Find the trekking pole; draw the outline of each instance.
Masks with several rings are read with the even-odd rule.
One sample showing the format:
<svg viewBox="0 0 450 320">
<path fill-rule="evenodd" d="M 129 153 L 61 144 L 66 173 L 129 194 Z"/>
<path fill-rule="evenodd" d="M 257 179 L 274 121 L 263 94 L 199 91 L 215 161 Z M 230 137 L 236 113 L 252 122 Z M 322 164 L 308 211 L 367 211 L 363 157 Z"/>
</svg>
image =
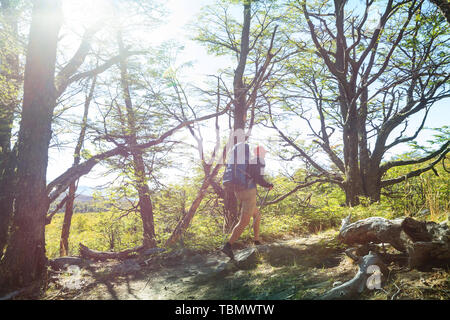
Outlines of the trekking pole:
<svg viewBox="0 0 450 320">
<path fill-rule="evenodd" d="M 269 192 L 270 192 L 270 189 L 267 189 L 267 191 L 264 197 L 259 206 L 262 207 L 263 206 L 265 202 Z"/>
</svg>

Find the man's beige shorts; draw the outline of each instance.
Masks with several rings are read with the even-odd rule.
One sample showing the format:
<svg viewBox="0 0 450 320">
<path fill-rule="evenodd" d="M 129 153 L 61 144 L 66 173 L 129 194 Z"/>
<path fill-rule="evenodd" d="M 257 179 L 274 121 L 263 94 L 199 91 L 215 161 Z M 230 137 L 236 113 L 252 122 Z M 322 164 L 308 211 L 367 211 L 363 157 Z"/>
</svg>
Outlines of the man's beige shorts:
<svg viewBox="0 0 450 320">
<path fill-rule="evenodd" d="M 247 189 L 240 191 L 235 191 L 235 195 L 238 200 L 241 201 L 242 205 L 241 214 L 243 216 L 253 216 L 254 213 L 256 208 L 256 188 L 251 188 L 253 189 Z"/>
</svg>

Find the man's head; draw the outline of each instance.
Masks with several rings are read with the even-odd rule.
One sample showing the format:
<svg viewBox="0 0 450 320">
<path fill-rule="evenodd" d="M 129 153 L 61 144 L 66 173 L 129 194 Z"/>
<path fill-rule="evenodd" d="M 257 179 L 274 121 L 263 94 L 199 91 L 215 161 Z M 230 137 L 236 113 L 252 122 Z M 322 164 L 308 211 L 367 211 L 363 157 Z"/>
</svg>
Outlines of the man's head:
<svg viewBox="0 0 450 320">
<path fill-rule="evenodd" d="M 264 147 L 257 145 L 254 149 L 254 155 L 257 157 L 261 158 L 265 158 L 266 153 L 266 149 L 265 151 Z"/>
</svg>

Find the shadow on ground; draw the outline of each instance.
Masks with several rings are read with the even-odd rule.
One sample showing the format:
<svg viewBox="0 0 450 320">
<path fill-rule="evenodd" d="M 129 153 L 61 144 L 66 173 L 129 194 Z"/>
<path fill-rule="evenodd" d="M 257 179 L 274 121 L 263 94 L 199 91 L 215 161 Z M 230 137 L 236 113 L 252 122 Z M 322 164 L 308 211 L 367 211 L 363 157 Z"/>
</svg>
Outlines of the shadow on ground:
<svg viewBox="0 0 450 320">
<path fill-rule="evenodd" d="M 67 289 L 55 282 L 54 288 L 47 293 L 46 298 L 61 299 L 202 299 L 285 299 L 312 298 L 324 291 L 326 286 L 343 276 L 350 276 L 347 265 L 344 269 L 340 264 L 347 263 L 343 255 L 343 248 L 339 246 L 335 240 L 335 232 L 331 231 L 307 237 L 254 246 L 235 251 L 237 261 L 233 262 L 219 251 L 206 254 L 201 254 L 186 250 L 154 257 L 143 263 L 138 261 L 95 263 L 83 269 L 83 286 L 75 291 Z"/>
</svg>

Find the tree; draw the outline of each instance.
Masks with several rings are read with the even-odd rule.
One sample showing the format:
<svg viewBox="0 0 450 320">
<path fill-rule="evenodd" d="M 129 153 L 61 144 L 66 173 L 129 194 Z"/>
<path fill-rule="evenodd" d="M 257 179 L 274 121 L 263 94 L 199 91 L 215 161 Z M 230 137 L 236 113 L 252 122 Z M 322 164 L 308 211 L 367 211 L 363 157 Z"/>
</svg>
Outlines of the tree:
<svg viewBox="0 0 450 320">
<path fill-rule="evenodd" d="M 24 78 L 18 63 L 20 59 L 20 36 L 17 31 L 18 17 L 20 11 L 27 9 L 27 5 L 22 6 L 17 2 L 5 1 L 1 2 L 4 15 L 5 31 L 5 46 L 2 46 L 2 54 L 7 55 L 2 61 L 2 80 L 2 96 L 2 104 L 0 120 L 0 138 L 2 145 L 2 149 L 0 153 L 0 188 L 5 191 L 0 194 L 0 207 L 3 208 L 0 212 L 0 249 L 0 258 L 3 254 L 3 248 L 6 244 L 10 223 L 13 213 L 13 204 L 15 197 L 14 191 L 17 178 L 17 157 L 18 143 L 11 147 L 13 125 L 21 119 L 18 111 L 22 99 L 20 87 L 22 86 Z M 103 63 L 90 70 L 79 71 L 91 51 L 91 44 L 95 34 L 101 29 L 102 23 L 98 21 L 85 30 L 77 50 L 68 61 L 64 61 L 54 77 L 55 97 L 55 104 L 52 108 L 52 112 L 57 105 L 60 98 L 70 86 L 76 82 L 103 72 L 116 63 L 120 57 L 115 56 L 105 59 Z M 127 55 L 136 54 L 127 51 Z"/>
<path fill-rule="evenodd" d="M 61 1 L 48 1 L 36 0 L 33 7 L 33 15 L 30 32 L 25 69 L 24 92 L 21 121 L 18 142 L 17 165 L 17 186 L 11 234 L 6 251 L 0 265 L 1 287 L 5 288 L 31 284 L 35 280 L 41 281 L 46 271 L 45 240 L 44 229 L 48 203 L 46 199 L 46 175 L 48 155 L 48 149 L 51 136 L 51 124 L 53 110 L 56 104 L 56 91 L 54 79 L 58 35 L 62 20 Z"/>
<path fill-rule="evenodd" d="M 2 119 L 7 119 L 7 129 L 1 132 L 6 148 L 2 148 L 2 170 L 0 178 L 0 186 L 8 186 L 9 192 L 2 192 L 0 197 L 1 207 L 11 209 L 14 201 L 14 210 L 6 210 L 1 212 L 2 225 L 0 231 L 1 236 L 0 265 L 0 281 L 3 289 L 29 284 L 35 282 L 39 285 L 45 277 L 46 265 L 44 232 L 49 204 L 57 199 L 48 196 L 50 191 L 46 185 L 46 174 L 49 144 L 52 134 L 53 111 L 57 105 L 57 100 L 71 84 L 87 77 L 91 77 L 104 71 L 119 61 L 120 57 L 112 57 L 93 69 L 85 71 L 79 71 L 91 49 L 91 43 L 94 36 L 99 30 L 102 24 L 98 23 L 86 29 L 78 48 L 68 62 L 64 64 L 55 76 L 56 66 L 56 50 L 59 30 L 62 22 L 61 3 L 56 1 L 38 1 L 34 2 L 26 59 L 22 108 L 18 140 L 11 152 L 7 152 L 11 137 L 11 124 L 18 119 L 5 117 L 2 109 Z M 7 1 L 2 1 L 2 11 L 12 8 Z M 13 78 L 21 80 L 21 76 L 13 72 L 8 72 Z M 8 243 L 7 250 L 3 253 L 4 242 Z M 72 181 L 71 179 L 63 191 L 68 188 Z M 10 233 L 8 231 L 11 218 L 12 222 Z M 11 59 L 1 60 L 11 64 Z M 127 51 L 126 55 L 135 54 Z M 5 163 L 7 170 L 3 169 Z M 13 188 L 9 185 L 13 182 Z"/>
<path fill-rule="evenodd" d="M 280 18 L 281 14 L 276 3 L 272 1 L 239 1 L 243 9 L 242 23 L 238 22 L 230 11 L 230 4 L 234 1 L 218 1 L 214 7 L 206 7 L 203 14 L 200 18 L 200 23 L 197 31 L 198 35 L 195 39 L 206 46 L 210 52 L 219 55 L 230 55 L 236 59 L 236 67 L 233 71 L 227 70 L 223 73 L 232 80 L 232 90 L 228 89 L 220 75 L 219 79 L 222 83 L 219 92 L 213 91 L 208 94 L 222 96 L 233 100 L 233 107 L 229 115 L 231 135 L 237 137 L 233 144 L 243 141 L 244 136 L 246 140 L 251 134 L 251 130 L 255 122 L 255 111 L 259 106 L 257 102 L 261 95 L 261 91 L 266 91 L 271 85 L 269 80 L 273 75 L 275 65 L 287 57 L 285 52 L 275 61 L 274 56 L 280 53 L 281 48 L 272 53 L 277 26 L 275 24 Z M 218 183 L 213 183 L 215 189 L 219 196 L 224 197 L 225 203 L 224 220 L 225 218 L 224 231 L 229 233 L 239 220 L 237 201 L 233 193 L 222 189 Z"/>
<path fill-rule="evenodd" d="M 307 129 L 314 138 L 312 146 L 302 145 L 276 125 L 271 107 L 272 123 L 284 141 L 311 167 L 312 177 L 316 177 L 318 182 L 328 181 L 338 185 L 345 191 L 347 205 L 359 205 L 359 196 L 367 196 L 373 201 L 380 200 L 381 188 L 400 182 L 429 170 L 449 152 L 449 143 L 443 143 L 439 149 L 412 161 L 383 161 L 387 152 L 395 146 L 413 141 L 423 128 L 429 111 L 434 103 L 449 96 L 448 85 L 449 76 L 448 41 L 448 31 L 442 18 L 420 1 L 366 1 L 363 15 L 359 14 L 360 9 L 350 8 L 346 10 L 347 1 L 321 1 L 314 12 L 304 1 L 292 1 L 290 5 L 293 11 L 301 14 L 306 22 L 305 29 L 296 29 L 302 34 L 306 31 L 310 39 L 306 46 L 313 49 L 303 51 L 289 66 L 297 79 L 288 81 L 284 93 L 280 93 L 279 99 L 268 98 L 269 105 L 278 104 L 286 111 L 297 116 L 305 122 Z M 388 169 L 408 164 L 422 163 L 435 158 L 431 164 L 398 178 L 382 180 Z M 422 114 L 422 122 L 412 135 L 404 136 L 410 116 Z M 322 164 L 313 153 L 323 152 L 332 165 Z M 381 17 L 374 21 L 371 15 L 372 9 L 376 4 L 382 11 Z M 294 35 L 291 40 L 299 45 L 305 38 L 294 40 Z M 335 137 L 339 131 L 342 137 Z"/>
<path fill-rule="evenodd" d="M 65 204 L 65 211 L 62 229 L 61 233 L 60 248 L 60 256 L 67 256 L 69 252 L 69 245 L 68 241 L 70 233 L 70 229 L 74 208 L 75 193 L 77 189 L 77 182 L 73 181 L 69 186 L 68 194 L 63 200 Z M 74 158 L 73 165 L 75 166 L 79 164 L 81 160 L 81 152 L 84 142 L 87 128 L 88 124 L 88 120 L 89 108 L 93 97 L 96 84 L 96 76 L 93 77 L 89 92 L 85 100 L 84 109 L 80 132 L 74 152 Z"/>
<path fill-rule="evenodd" d="M 143 248 L 149 248 L 156 247 L 155 232 L 152 203 L 150 197 L 150 190 L 147 181 L 147 177 L 142 150 L 132 150 L 133 163 L 135 180 L 135 184 L 139 197 L 139 210 L 143 225 Z M 129 77 L 126 60 L 122 59 L 119 65 L 121 77 L 121 83 L 122 93 L 126 109 L 126 126 L 124 130 L 127 136 L 126 140 L 128 145 L 137 145 L 137 135 L 136 118 L 132 103 L 129 82 Z M 121 30 L 117 31 L 117 40 L 120 54 L 124 51 L 124 47 Z"/>
<path fill-rule="evenodd" d="M 73 80 L 78 80 L 84 77 L 93 77 L 94 79 L 88 96 L 85 102 L 84 116 L 81 125 L 80 134 L 74 152 L 74 161 L 73 166 L 77 166 L 81 160 L 81 150 L 85 138 L 87 127 L 87 115 L 90 102 L 93 97 L 97 75 L 116 65 L 120 65 L 122 92 L 127 108 L 128 128 L 123 127 L 123 136 L 128 137 L 126 143 L 133 145 L 137 144 L 134 113 L 130 96 L 129 81 L 126 58 L 132 55 L 123 45 L 122 34 L 122 30 L 118 30 L 116 38 L 119 45 L 118 55 L 110 59 L 110 55 L 106 54 L 107 58 L 103 59 L 97 55 L 96 67 L 86 72 L 79 72 L 75 76 L 73 73 L 80 67 L 80 63 L 84 61 L 88 52 L 92 50 L 90 45 L 93 37 L 101 26 L 106 29 L 108 18 L 104 18 L 99 22 L 95 23 L 85 34 L 81 45 L 69 64 L 59 73 L 62 75 L 57 77 L 61 95 Z M 144 163 L 141 155 L 144 151 L 139 151 L 134 156 L 139 168 L 139 178 L 137 178 L 140 192 L 139 193 L 143 198 L 139 205 L 145 213 L 142 217 L 144 224 L 144 245 L 149 246 L 154 246 L 154 237 L 152 212 L 150 199 L 147 193 L 141 191 L 146 188 L 142 181 L 143 177 Z M 76 181 L 72 181 L 69 186 L 68 194 L 55 209 L 59 209 L 64 204 L 66 208 L 61 236 L 60 251 L 61 256 L 68 254 L 68 241 L 70 230 L 70 226 L 73 213 L 73 205 L 76 188 Z M 144 15 L 152 11 L 154 2 L 150 1 L 136 5 L 128 1 L 114 1 L 110 3 L 113 10 L 112 18 L 114 23 L 118 22 L 118 6 L 125 5 L 125 11 L 131 15 L 142 9 L 143 11 L 140 16 Z M 47 223 L 50 223 L 52 217 L 59 210 L 55 210 L 47 216 Z M 108 31 L 116 30 L 116 27 L 112 27 L 112 30 L 106 30 L 106 37 L 110 34 Z M 100 60 L 108 61 L 102 65 L 97 62 Z M 146 51 L 139 51 L 138 54 L 144 54 Z M 107 128 L 107 123 L 102 124 Z M 50 201 L 54 201 L 53 197 Z M 102 52 L 107 50 L 103 49 Z"/>
</svg>

